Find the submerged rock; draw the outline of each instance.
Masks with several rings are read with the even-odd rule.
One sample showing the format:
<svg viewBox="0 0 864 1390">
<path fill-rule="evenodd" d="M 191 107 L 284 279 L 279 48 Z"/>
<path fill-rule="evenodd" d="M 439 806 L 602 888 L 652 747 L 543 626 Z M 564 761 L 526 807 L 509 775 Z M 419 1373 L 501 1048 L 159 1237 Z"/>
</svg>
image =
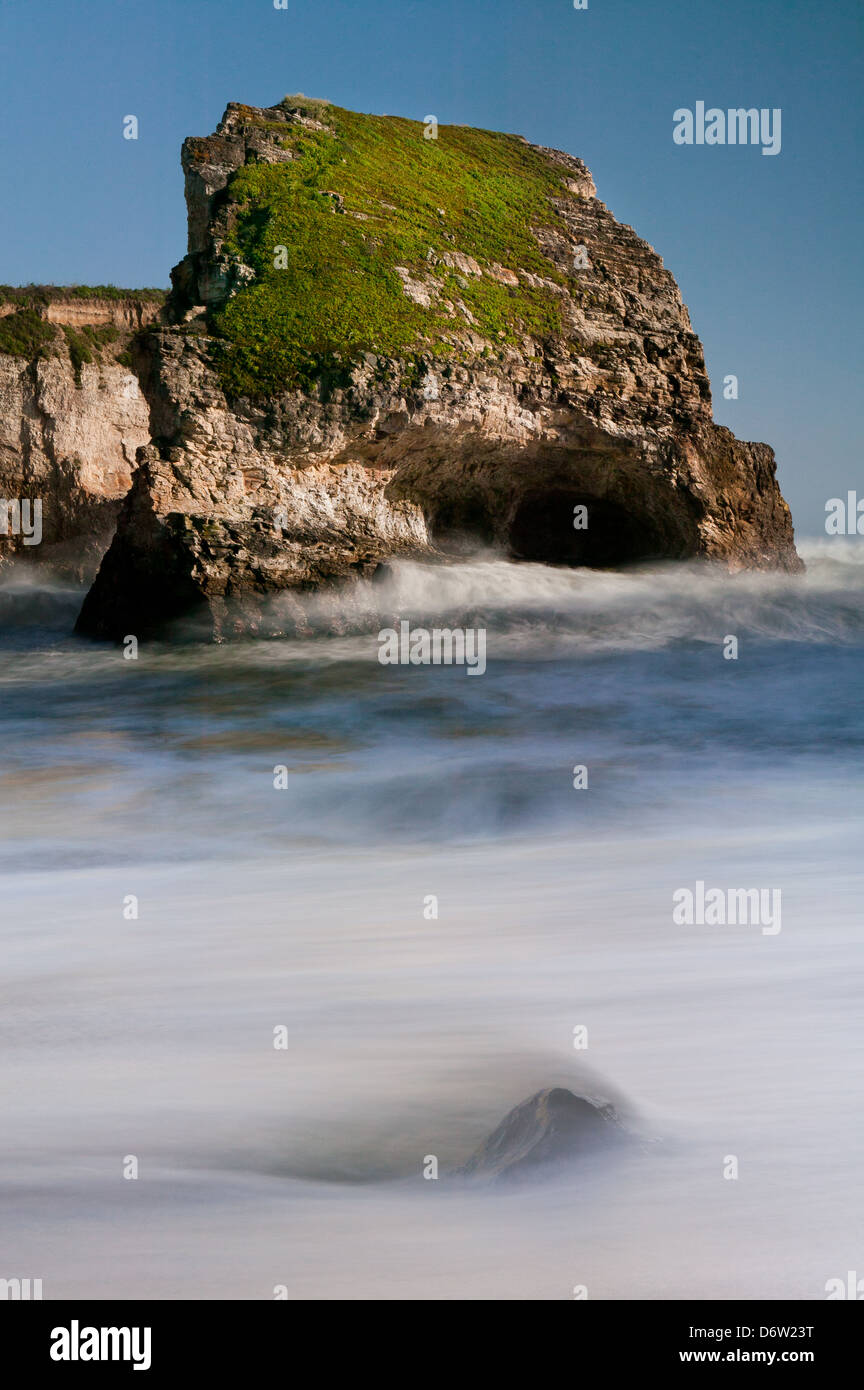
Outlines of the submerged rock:
<svg viewBox="0 0 864 1390">
<path fill-rule="evenodd" d="M 706 557 L 732 567 L 800 569 L 789 511 L 777 487 L 772 449 L 742 442 L 714 423 L 703 353 L 674 280 L 652 248 L 606 209 L 582 160 L 511 135 L 446 125 L 429 141 L 420 122 L 363 115 L 306 99 L 289 98 L 271 109 L 230 104 L 215 134 L 183 145 L 190 238 L 163 321 L 146 332 L 135 357 L 150 412 L 151 444 L 143 449 L 112 543 L 79 618 L 79 630 L 103 638 L 155 635 L 176 619 L 195 613 L 211 637 L 275 631 L 268 596 L 369 575 L 390 556 L 457 554 L 466 537 L 526 560 L 605 567 L 654 558 Z"/>
<path fill-rule="evenodd" d="M 561 1087 L 540 1091 L 511 1110 L 460 1171 L 464 1176 L 510 1179 L 538 1176 L 543 1169 L 626 1143 L 626 1134 L 612 1105 L 600 1106 Z"/>
</svg>

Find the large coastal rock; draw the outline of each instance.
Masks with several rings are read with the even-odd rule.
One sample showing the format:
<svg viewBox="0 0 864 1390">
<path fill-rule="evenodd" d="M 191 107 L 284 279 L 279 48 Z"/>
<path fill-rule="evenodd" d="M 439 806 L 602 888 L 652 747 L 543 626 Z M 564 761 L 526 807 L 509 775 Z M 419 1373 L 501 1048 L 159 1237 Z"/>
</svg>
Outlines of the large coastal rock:
<svg viewBox="0 0 864 1390">
<path fill-rule="evenodd" d="M 150 442 L 149 410 L 126 356 L 132 335 L 161 310 L 159 301 L 34 290 L 18 292 L 0 304 L 0 563 L 12 559 L 46 563 L 63 577 L 91 580 L 114 533 L 120 501 L 128 492 L 138 449 Z M 32 522 L 38 502 L 41 519 L 39 533 L 26 536 L 9 515 L 9 505 L 26 506 Z"/>
<path fill-rule="evenodd" d="M 267 110 L 230 104 L 215 134 L 183 145 L 190 248 L 174 273 L 168 318 L 138 337 L 135 364 L 150 410 L 151 442 L 143 450 L 113 540 L 79 618 L 79 630 L 103 638 L 157 635 L 175 620 L 192 614 L 212 637 L 284 631 L 286 613 L 270 597 L 367 574 L 394 554 L 444 557 L 467 542 L 493 544 L 516 558 L 606 567 L 651 558 L 705 557 L 733 568 L 799 568 L 789 511 L 776 484 L 774 455 L 767 445 L 742 443 L 713 422 L 703 354 L 674 280 L 652 248 L 607 210 L 581 160 L 509 135 L 354 114 L 323 103 L 290 98 Z"/>
</svg>

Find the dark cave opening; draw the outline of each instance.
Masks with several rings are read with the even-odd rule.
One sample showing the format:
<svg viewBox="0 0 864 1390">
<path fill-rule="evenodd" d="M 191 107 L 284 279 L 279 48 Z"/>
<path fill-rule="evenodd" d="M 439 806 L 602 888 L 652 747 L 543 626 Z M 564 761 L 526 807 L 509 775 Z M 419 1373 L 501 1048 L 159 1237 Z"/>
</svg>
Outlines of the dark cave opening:
<svg viewBox="0 0 864 1390">
<path fill-rule="evenodd" d="M 436 508 L 429 518 L 430 530 L 438 546 L 446 553 L 457 555 L 470 553 L 479 547 L 493 544 L 495 539 L 494 527 L 486 500 L 480 496 L 465 494 L 457 498 L 450 498 Z"/>
<path fill-rule="evenodd" d="M 545 563 L 602 568 L 618 567 L 648 559 L 664 552 L 655 528 L 644 515 L 618 503 L 569 490 L 559 489 L 526 495 L 519 504 L 510 525 L 509 538 L 510 553 L 515 558 Z"/>
</svg>

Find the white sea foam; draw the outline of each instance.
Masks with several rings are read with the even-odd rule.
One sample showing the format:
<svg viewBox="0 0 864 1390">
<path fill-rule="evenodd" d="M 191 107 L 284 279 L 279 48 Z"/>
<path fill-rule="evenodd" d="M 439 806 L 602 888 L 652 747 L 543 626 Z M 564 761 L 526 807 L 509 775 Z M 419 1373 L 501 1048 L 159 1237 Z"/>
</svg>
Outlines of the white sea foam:
<svg viewBox="0 0 864 1390">
<path fill-rule="evenodd" d="M 4 631 L 0 670 L 2 1039 L 7 1062 L 0 1158 L 4 1277 L 43 1278 L 45 1296 L 268 1298 L 279 1283 L 295 1298 L 568 1298 L 579 1283 L 594 1297 L 824 1297 L 824 1282 L 859 1267 L 862 1039 L 859 1020 L 862 624 L 863 567 L 856 549 L 816 547 L 806 576 L 723 576 L 696 566 L 607 573 L 547 569 L 484 557 L 452 567 L 396 563 L 382 583 L 312 601 L 317 637 L 210 647 L 143 646 L 138 661 L 68 636 L 78 596 L 56 591 L 28 613 L 28 586 L 0 593 L 18 616 Z M 517 1101 L 553 1083 L 614 1099 L 646 1142 L 634 1158 L 508 1195 L 456 1186 L 445 1176 Z M 449 669 L 380 668 L 374 638 L 381 613 L 483 620 L 489 628 L 489 670 L 477 681 Z M 781 887 L 784 930 L 773 938 L 747 927 L 675 926 L 672 893 L 699 879 L 724 888 Z M 724 633 L 741 634 L 739 662 L 722 660 Z M 426 1154 L 439 1156 L 443 1178 L 420 1177 Z M 573 764 L 589 766 L 589 790 L 572 789 Z M 574 1026 L 588 1027 L 589 1051 L 573 1051 Z M 274 790 L 273 765 L 288 767 L 287 791 Z M 136 1182 L 121 1177 L 128 1154 L 141 1162 Z M 727 1155 L 739 1158 L 739 1179 L 722 1178 Z M 288 1049 L 273 1049 L 273 1027 L 285 1025 Z M 438 896 L 438 919 L 422 916 L 427 894 Z M 128 894 L 139 898 L 138 918 L 122 915 Z"/>
</svg>

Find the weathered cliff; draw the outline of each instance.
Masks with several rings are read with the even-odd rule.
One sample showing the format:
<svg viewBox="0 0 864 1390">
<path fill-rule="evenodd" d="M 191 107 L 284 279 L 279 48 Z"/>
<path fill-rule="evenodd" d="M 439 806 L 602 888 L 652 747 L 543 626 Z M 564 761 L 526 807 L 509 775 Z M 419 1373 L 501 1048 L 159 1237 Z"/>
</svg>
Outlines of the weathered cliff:
<svg viewBox="0 0 864 1390">
<path fill-rule="evenodd" d="M 515 557 L 606 566 L 650 557 L 706 557 L 733 567 L 798 568 L 790 515 L 777 486 L 773 453 L 766 445 L 742 443 L 714 423 L 703 354 L 674 281 L 657 254 L 600 202 L 582 161 L 511 136 L 443 125 L 437 132 L 398 118 L 362 116 L 321 103 L 288 98 L 273 109 L 230 105 L 215 135 L 183 145 L 190 249 L 174 273 L 168 320 L 139 335 L 136 362 L 150 412 L 152 443 L 144 448 L 114 538 L 78 621 L 80 630 L 100 637 L 145 636 L 194 611 L 214 636 L 282 630 L 267 596 L 369 572 L 393 554 L 444 555 L 468 538 L 496 544 Z"/>
<path fill-rule="evenodd" d="M 0 500 L 0 565 L 11 558 L 47 563 L 61 575 L 91 579 L 113 535 L 120 501 L 128 491 L 138 449 L 149 442 L 149 412 L 127 354 L 132 335 L 159 312 L 161 300 L 30 287 L 26 290 L 3 290 L 9 298 L 0 298 Z M 40 522 L 37 534 L 25 535 L 9 508 L 24 508 L 32 523 L 38 503 Z"/>
</svg>

